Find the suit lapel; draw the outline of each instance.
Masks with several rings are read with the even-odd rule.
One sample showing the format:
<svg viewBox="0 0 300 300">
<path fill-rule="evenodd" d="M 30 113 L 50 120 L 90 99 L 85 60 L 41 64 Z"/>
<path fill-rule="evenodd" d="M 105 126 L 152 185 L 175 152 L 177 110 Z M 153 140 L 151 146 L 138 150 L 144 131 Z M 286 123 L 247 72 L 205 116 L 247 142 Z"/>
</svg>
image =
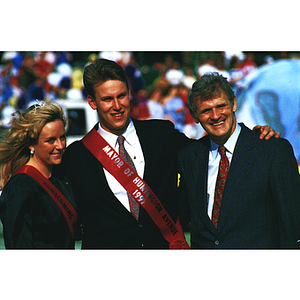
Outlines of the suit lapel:
<svg viewBox="0 0 300 300">
<path fill-rule="evenodd" d="M 135 220 L 131 213 L 124 206 L 115 196 L 110 188 L 106 177 L 104 171 L 104 167 L 100 162 L 88 149 L 83 146 L 86 152 L 86 157 L 90 157 L 92 161 L 90 171 L 86 180 L 95 183 L 91 185 L 95 188 L 95 194 L 99 193 L 99 189 L 101 189 L 101 195 L 106 195 L 102 198 L 105 199 L 105 205 L 109 206 L 115 211 L 119 213 L 125 217 Z M 98 185 L 101 184 L 101 187 Z"/>
<path fill-rule="evenodd" d="M 207 136 L 195 143 L 194 154 L 195 155 L 191 162 L 192 168 L 192 178 L 189 178 L 193 184 L 187 186 L 190 186 L 193 193 L 190 206 L 197 209 L 198 214 L 202 220 L 209 230 L 213 231 L 215 230 L 211 221 L 207 213 L 207 190 L 208 168 L 208 161 L 209 157 L 210 141 Z"/>
<path fill-rule="evenodd" d="M 258 137 L 254 136 L 251 131 L 242 124 L 242 129 L 235 148 L 232 159 L 224 191 L 220 213 L 217 232 L 221 231 L 223 227 L 230 217 L 236 202 L 239 198 L 240 193 L 242 192 L 243 186 L 246 182 L 247 177 L 252 165 L 256 158 L 254 148 L 255 150 L 255 144 L 253 143 L 253 139 Z"/>
<path fill-rule="evenodd" d="M 192 207 L 197 207 L 199 210 L 199 214 L 200 212 L 202 216 L 202 213 L 206 211 L 207 201 L 207 193 L 206 193 L 208 165 L 208 148 L 206 148 L 203 152 L 203 149 L 197 147 L 194 152 L 195 156 L 193 162 L 192 160 L 193 170 L 191 181 L 192 179 L 192 184 L 195 188 L 195 197 L 191 198 L 196 200 Z"/>
<path fill-rule="evenodd" d="M 144 178 L 142 178 L 146 181 L 147 174 L 150 168 L 150 172 L 151 171 L 151 167 L 153 167 L 155 171 L 155 166 L 157 162 L 156 157 L 154 154 L 156 151 L 156 149 L 160 147 L 159 142 L 157 145 L 156 141 L 149 139 L 149 135 L 147 134 L 147 124 L 145 123 L 138 122 L 137 120 L 132 119 L 142 150 L 145 162 Z M 145 124 L 146 126 L 142 125 Z"/>
<path fill-rule="evenodd" d="M 105 188 L 108 195 L 106 203 L 107 205 L 112 207 L 114 211 L 118 212 L 119 213 L 125 217 L 135 220 L 134 217 L 128 209 L 117 199 L 112 190 L 111 190 L 107 181 L 107 179 L 104 172 L 104 168 L 100 162 L 99 163 L 101 166 L 99 173 L 97 173 L 100 177 L 100 182 L 105 182 Z"/>
<path fill-rule="evenodd" d="M 153 135 L 149 134 L 149 130 L 153 130 L 153 126 L 148 126 L 149 122 L 142 122 L 138 120 L 132 119 L 142 150 L 145 162 L 144 174 L 143 179 L 148 185 L 151 180 L 151 177 L 157 175 L 157 171 L 156 167 L 160 162 L 160 154 L 161 146 L 159 142 L 148 137 L 153 137 Z M 145 215 L 145 210 L 141 206 L 140 213 L 140 219 L 144 213 Z M 156 129 L 159 130 L 159 128 Z"/>
</svg>

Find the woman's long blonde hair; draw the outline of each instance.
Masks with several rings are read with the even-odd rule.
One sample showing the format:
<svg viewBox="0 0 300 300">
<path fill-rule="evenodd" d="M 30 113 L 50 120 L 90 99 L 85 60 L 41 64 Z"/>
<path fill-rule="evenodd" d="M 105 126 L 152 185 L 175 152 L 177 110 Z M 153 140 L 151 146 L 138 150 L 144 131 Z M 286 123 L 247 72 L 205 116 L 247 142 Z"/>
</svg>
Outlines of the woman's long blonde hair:
<svg viewBox="0 0 300 300">
<path fill-rule="evenodd" d="M 0 190 L 2 190 L 8 181 L 11 175 L 20 167 L 27 163 L 30 157 L 30 153 L 29 146 L 37 144 L 40 133 L 43 127 L 48 123 L 59 119 L 63 121 L 64 126 L 66 126 L 66 118 L 62 108 L 57 103 L 53 102 L 47 103 L 41 102 L 31 106 L 22 113 L 20 111 L 16 111 L 13 115 L 10 128 L 1 138 L 0 145 Z"/>
</svg>

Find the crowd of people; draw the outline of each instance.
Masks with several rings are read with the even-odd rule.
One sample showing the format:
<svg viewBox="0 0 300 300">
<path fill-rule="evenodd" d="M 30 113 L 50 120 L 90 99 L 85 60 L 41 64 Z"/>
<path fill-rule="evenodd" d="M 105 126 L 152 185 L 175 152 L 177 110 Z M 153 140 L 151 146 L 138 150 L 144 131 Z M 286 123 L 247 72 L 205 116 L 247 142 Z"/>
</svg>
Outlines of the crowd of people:
<svg viewBox="0 0 300 300">
<path fill-rule="evenodd" d="M 0 100 L 1 122 L 2 127 L 8 127 L 12 114 L 16 109 L 25 110 L 34 100 L 42 100 L 46 102 L 58 99 L 65 99 L 71 101 L 86 100 L 87 96 L 82 82 L 83 68 L 94 61 L 97 57 L 106 58 L 115 61 L 124 68 L 129 80 L 131 91 L 131 116 L 137 119 L 167 119 L 172 121 L 177 129 L 192 138 L 199 138 L 204 132 L 201 126 L 195 124 L 187 107 L 188 94 L 194 82 L 205 73 L 217 71 L 228 79 L 234 90 L 238 82 L 257 67 L 253 53 L 246 54 L 240 51 L 235 53 L 225 52 L 221 54 L 221 59 L 212 55 L 205 56 L 199 64 L 195 63 L 195 67 L 183 66 L 171 56 L 167 52 L 163 62 L 157 62 L 151 68 L 155 70 L 153 77 L 149 79 L 149 66 L 139 66 L 133 53 L 124 51 L 102 51 L 98 53 L 92 53 L 88 55 L 86 61 L 75 62 L 72 52 L 53 52 L 49 51 L 29 52 L 15 52 L 11 51 L 2 53 L 0 69 Z M 271 63 L 273 58 L 269 56 L 265 58 L 265 63 Z"/>
</svg>

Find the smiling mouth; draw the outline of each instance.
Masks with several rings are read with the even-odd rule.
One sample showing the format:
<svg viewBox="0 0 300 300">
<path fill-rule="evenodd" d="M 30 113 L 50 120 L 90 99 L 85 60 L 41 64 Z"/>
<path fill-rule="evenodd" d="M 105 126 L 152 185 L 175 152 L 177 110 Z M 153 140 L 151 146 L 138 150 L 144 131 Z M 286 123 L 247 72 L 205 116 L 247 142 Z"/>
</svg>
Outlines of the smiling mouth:
<svg viewBox="0 0 300 300">
<path fill-rule="evenodd" d="M 224 124 L 225 121 L 223 121 L 216 123 L 212 124 L 212 126 L 218 126 Z"/>
<path fill-rule="evenodd" d="M 123 112 L 119 112 L 121 113 L 115 113 L 111 115 L 114 117 L 120 117 L 125 113 Z"/>
<path fill-rule="evenodd" d="M 63 154 L 63 152 L 59 152 L 61 153 L 52 153 L 52 155 L 57 156 L 62 156 Z"/>
</svg>

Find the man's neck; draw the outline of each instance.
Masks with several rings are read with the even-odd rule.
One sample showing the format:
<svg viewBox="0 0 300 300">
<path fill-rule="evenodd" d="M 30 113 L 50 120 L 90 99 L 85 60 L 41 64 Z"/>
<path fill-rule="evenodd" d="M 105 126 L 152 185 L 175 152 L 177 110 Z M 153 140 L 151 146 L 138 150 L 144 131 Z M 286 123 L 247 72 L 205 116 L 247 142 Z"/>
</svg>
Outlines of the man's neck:
<svg viewBox="0 0 300 300">
<path fill-rule="evenodd" d="M 241 128 L 239 124 L 237 123 L 235 123 L 234 129 L 231 134 L 230 134 L 228 138 L 220 139 L 212 139 L 210 136 L 210 140 L 214 142 L 214 144 L 218 145 L 218 146 L 226 144 L 232 137 L 239 134 Z"/>
<path fill-rule="evenodd" d="M 235 132 L 237 125 L 236 119 L 234 119 L 234 123 L 230 132 L 226 135 L 222 137 L 218 138 L 209 137 L 215 142 L 213 143 L 215 143 L 219 145 L 224 145 L 229 139 L 233 134 Z"/>
<path fill-rule="evenodd" d="M 106 133 L 109 134 L 113 134 L 117 136 L 119 136 L 123 134 L 128 128 L 131 122 L 132 122 L 130 118 L 128 121 L 128 123 L 124 128 L 120 129 L 112 130 L 110 131 L 102 127 L 100 120 L 99 122 L 99 126 L 98 130 L 101 134 L 101 131 Z"/>
</svg>

